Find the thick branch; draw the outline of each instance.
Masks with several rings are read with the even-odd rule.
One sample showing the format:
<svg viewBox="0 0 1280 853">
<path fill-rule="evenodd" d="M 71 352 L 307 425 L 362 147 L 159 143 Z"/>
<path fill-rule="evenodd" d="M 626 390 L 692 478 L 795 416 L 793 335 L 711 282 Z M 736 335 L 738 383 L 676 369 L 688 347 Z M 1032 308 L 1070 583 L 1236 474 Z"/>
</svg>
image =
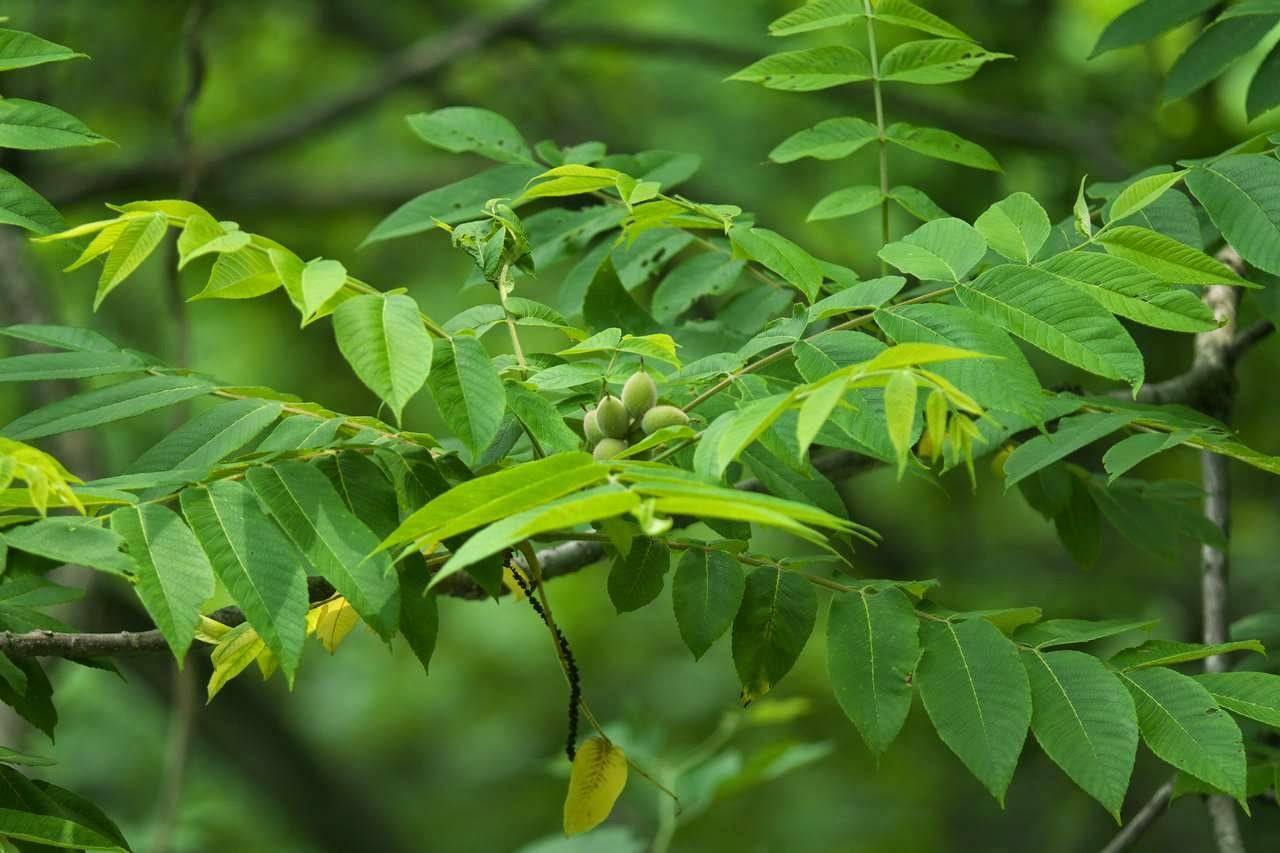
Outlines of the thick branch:
<svg viewBox="0 0 1280 853">
<path fill-rule="evenodd" d="M 421 39 L 390 58 L 364 81 L 326 101 L 304 105 L 235 140 L 205 150 L 200 167 L 208 176 L 240 161 L 275 151 L 348 119 L 377 103 L 389 92 L 404 85 L 425 80 L 461 58 L 498 39 L 524 29 L 550 6 L 554 0 L 533 0 L 528 5 L 506 16 L 484 20 L 469 20 L 444 32 Z M 123 167 L 93 175 L 71 175 L 49 185 L 45 195 L 59 205 L 114 192 L 126 187 L 164 181 L 180 174 L 183 166 L 181 158 L 171 153 L 155 152 Z"/>
</svg>

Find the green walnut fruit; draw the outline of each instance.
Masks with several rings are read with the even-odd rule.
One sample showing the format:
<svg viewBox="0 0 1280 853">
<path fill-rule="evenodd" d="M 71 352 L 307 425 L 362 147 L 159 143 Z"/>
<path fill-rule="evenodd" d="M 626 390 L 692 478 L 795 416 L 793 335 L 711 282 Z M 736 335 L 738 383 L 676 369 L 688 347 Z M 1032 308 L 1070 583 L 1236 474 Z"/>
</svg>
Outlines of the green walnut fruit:
<svg viewBox="0 0 1280 853">
<path fill-rule="evenodd" d="M 630 419 L 622 401 L 610 395 L 605 395 L 600 401 L 596 409 L 596 424 L 600 431 L 607 437 L 617 439 L 625 439 L 630 423 Z"/>
<path fill-rule="evenodd" d="M 605 436 L 598 426 L 596 410 L 592 409 L 585 414 L 583 421 L 583 425 L 584 435 L 588 446 L 593 447 L 601 441 Z"/>
<path fill-rule="evenodd" d="M 633 418 L 640 418 L 647 411 L 655 405 L 657 400 L 657 388 L 653 379 L 646 372 L 640 371 L 630 376 L 624 385 L 621 398 L 628 414 Z"/>
<path fill-rule="evenodd" d="M 592 454 L 594 459 L 598 461 L 605 461 L 613 458 L 626 449 L 628 445 L 625 441 L 619 439 L 606 437 L 600 440 L 593 450 Z"/>
<path fill-rule="evenodd" d="M 679 408 L 669 405 L 660 405 L 650 409 L 644 414 L 641 424 L 643 430 L 646 435 L 650 435 L 659 430 L 666 427 L 686 424 L 690 421 L 687 414 Z"/>
</svg>

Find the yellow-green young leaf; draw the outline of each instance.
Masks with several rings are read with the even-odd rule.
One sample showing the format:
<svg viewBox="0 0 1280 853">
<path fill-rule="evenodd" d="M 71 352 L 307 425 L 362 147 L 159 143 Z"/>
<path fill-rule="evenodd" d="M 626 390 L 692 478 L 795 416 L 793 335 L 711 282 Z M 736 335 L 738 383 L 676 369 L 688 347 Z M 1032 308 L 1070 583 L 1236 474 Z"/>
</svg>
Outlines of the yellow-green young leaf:
<svg viewBox="0 0 1280 853">
<path fill-rule="evenodd" d="M 1081 180 L 1076 200 L 1073 206 L 1073 215 L 1076 231 L 1086 238 L 1092 238 L 1092 219 L 1085 193 L 1085 187 L 1088 175 L 1084 175 Z"/>
<path fill-rule="evenodd" d="M 954 360 L 987 359 L 993 357 L 983 353 L 942 344 L 912 342 L 899 344 L 885 349 L 873 358 L 862 365 L 861 373 L 882 370 L 888 370 Z"/>
<path fill-rule="evenodd" d="M 359 616 L 351 605 L 343 597 L 339 596 L 312 608 L 308 611 L 308 632 L 316 637 L 331 655 L 342 642 L 359 624 Z"/>
<path fill-rule="evenodd" d="M 1189 171 L 1184 169 L 1176 172 L 1153 175 L 1137 180 L 1121 191 L 1112 204 L 1110 211 L 1110 221 L 1120 221 L 1153 203 L 1167 191 L 1182 181 Z"/>
<path fill-rule="evenodd" d="M 796 434 L 799 453 L 804 454 L 845 394 L 848 379 L 842 375 L 833 380 L 821 383 L 816 389 L 812 390 L 802 403 L 797 420 Z"/>
<path fill-rule="evenodd" d="M 163 213 L 154 213 L 142 218 L 130 220 L 114 241 L 107 256 L 99 281 L 94 304 L 95 311 L 110 292 L 127 278 L 151 253 L 160 243 L 168 229 L 168 219 Z"/>
<path fill-rule="evenodd" d="M 77 58 L 87 58 L 85 54 L 79 53 L 68 48 L 26 32 L 6 28 L 0 30 L 0 71 L 4 71 L 33 66 L 50 62 L 61 61 Z"/>
<path fill-rule="evenodd" d="M 929 85 L 945 84 L 969 79 L 986 63 L 997 60 L 1012 58 L 1009 54 L 992 53 L 967 40 L 942 38 L 914 41 L 901 44 L 886 53 L 880 64 L 880 80 Z"/>
<path fill-rule="evenodd" d="M 234 252 L 247 246 L 252 236 L 238 229 L 230 229 L 206 213 L 196 212 L 188 216 L 177 242 L 179 257 L 179 269 L 184 268 L 190 261 L 208 254 Z"/>
<path fill-rule="evenodd" d="M 887 244 L 878 253 L 879 257 L 903 272 L 924 280 L 934 280 L 958 283 L 974 268 L 986 253 L 988 244 L 981 234 L 972 226 L 960 219 L 946 218 L 926 223 L 899 241 Z"/>
<path fill-rule="evenodd" d="M 564 833 L 570 836 L 591 830 L 607 818 L 627 781 L 627 760 L 623 750 L 603 737 L 596 736 L 588 739 L 577 750 L 571 769 L 568 792 L 564 806 Z"/>
<path fill-rule="evenodd" d="M 465 481 L 434 498 L 407 518 L 379 545 L 379 551 L 422 538 L 437 541 L 474 529 L 508 515 L 552 501 L 580 488 L 604 480 L 609 469 L 594 462 L 590 454 L 577 452 L 556 455 L 523 463 L 492 474 Z"/>
<path fill-rule="evenodd" d="M 536 534 L 563 529 L 623 514 L 639 505 L 641 499 L 633 492 L 611 486 L 597 487 L 503 519 L 475 533 L 453 555 L 432 578 L 428 590 L 457 571 L 504 550 Z"/>
<path fill-rule="evenodd" d="M 283 248 L 270 248 L 268 252 L 268 257 L 290 300 L 300 314 L 305 313 L 302 283 L 302 276 L 305 265 L 303 261 L 293 252 Z"/>
<path fill-rule="evenodd" d="M 266 645 L 257 632 L 247 622 L 233 628 L 220 638 L 211 654 L 211 661 L 213 668 L 207 687 L 207 701 L 211 701 L 224 686 L 267 652 Z"/>
<path fill-rule="evenodd" d="M 503 116 L 488 110 L 462 106 L 443 108 L 432 112 L 409 115 L 407 121 L 415 133 L 427 143 L 454 153 L 473 152 L 499 162 L 519 164 L 533 164 L 534 160 L 526 142 L 513 124 Z"/>
<path fill-rule="evenodd" d="M 95 229 L 96 233 L 93 238 L 77 258 L 62 271 L 69 272 L 86 265 L 97 258 L 107 253 L 132 221 L 145 217 L 141 215 L 126 215 L 117 220 L 105 222 L 100 229 Z M 49 239 L 60 239 L 59 235 L 51 235 Z"/>
<path fill-rule="evenodd" d="M 916 413 L 917 387 L 915 378 L 911 372 L 903 370 L 894 373 L 889 379 L 884 390 L 884 401 L 886 424 L 889 438 L 896 452 L 899 479 L 903 475 L 909 457 Z"/>
<path fill-rule="evenodd" d="M 1049 237 L 1052 227 L 1047 214 L 1038 202 L 1024 191 L 1011 195 L 987 209 L 974 223 L 976 229 L 984 237 L 991 248 L 1008 258 L 1029 264 Z"/>
<path fill-rule="evenodd" d="M 301 289 L 303 300 L 303 326 L 322 316 L 322 309 L 331 298 L 341 291 L 346 282 L 347 272 L 344 266 L 336 260 L 316 259 L 305 264 L 301 274 Z"/>
<path fill-rule="evenodd" d="M 926 430 L 934 460 L 941 450 L 946 434 L 946 425 L 948 410 L 946 394 L 940 390 L 935 389 L 930 394 L 926 403 Z"/>
<path fill-rule="evenodd" d="M 812 585 L 801 575 L 775 567 L 760 567 L 748 575 L 741 605 L 733 624 L 732 654 L 742 687 L 741 700 L 746 704 L 768 693 L 791 669 L 811 634 L 816 617 L 817 599 Z"/>
<path fill-rule="evenodd" d="M 258 297 L 274 290 L 282 285 L 280 279 L 266 254 L 250 246 L 246 246 L 240 250 L 220 254 L 214 264 L 205 287 L 201 292 L 192 297 L 191 301 L 210 299 L 246 299 Z"/>
<path fill-rule="evenodd" d="M 807 49 L 780 53 L 768 56 L 737 72 L 727 79 L 760 84 L 768 88 L 786 91 L 815 91 L 853 82 L 868 80 L 872 77 L 871 65 L 866 55 L 854 48 L 841 45 L 829 45 Z"/>
<path fill-rule="evenodd" d="M 422 387 L 429 375 L 433 360 L 432 342 L 422 322 L 417 304 L 411 297 L 401 294 L 366 294 L 344 301 L 334 313 L 333 324 L 339 349 L 360 380 L 390 407 L 398 422 L 407 403 Z"/>
</svg>

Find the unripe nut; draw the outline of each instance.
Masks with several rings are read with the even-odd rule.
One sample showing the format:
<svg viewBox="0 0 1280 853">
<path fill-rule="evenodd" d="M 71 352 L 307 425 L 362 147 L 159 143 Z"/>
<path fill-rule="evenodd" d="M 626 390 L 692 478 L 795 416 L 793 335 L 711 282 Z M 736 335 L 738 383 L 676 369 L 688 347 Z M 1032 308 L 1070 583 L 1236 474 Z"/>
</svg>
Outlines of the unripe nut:
<svg viewBox="0 0 1280 853">
<path fill-rule="evenodd" d="M 583 429 L 585 438 L 588 446 L 593 447 L 605 436 L 598 426 L 596 410 L 592 409 L 585 414 L 583 421 Z"/>
<path fill-rule="evenodd" d="M 657 400 L 657 387 L 650 375 L 642 371 L 638 371 L 630 376 L 624 385 L 621 398 L 628 414 L 633 418 L 639 418 L 647 411 L 655 405 Z"/>
<path fill-rule="evenodd" d="M 600 431 L 607 437 L 617 439 L 625 439 L 630 423 L 630 419 L 622 402 L 617 398 L 607 394 L 600 401 L 596 409 L 596 424 Z"/>
<path fill-rule="evenodd" d="M 690 421 L 688 415 L 679 408 L 669 405 L 660 405 L 650 409 L 644 414 L 641 424 L 643 430 L 646 435 L 650 435 L 659 430 L 666 427 L 686 424 Z"/>
<path fill-rule="evenodd" d="M 627 448 L 627 443 L 619 439 L 605 437 L 595 447 L 592 453 L 594 459 L 598 461 L 603 461 L 612 459 Z"/>
</svg>

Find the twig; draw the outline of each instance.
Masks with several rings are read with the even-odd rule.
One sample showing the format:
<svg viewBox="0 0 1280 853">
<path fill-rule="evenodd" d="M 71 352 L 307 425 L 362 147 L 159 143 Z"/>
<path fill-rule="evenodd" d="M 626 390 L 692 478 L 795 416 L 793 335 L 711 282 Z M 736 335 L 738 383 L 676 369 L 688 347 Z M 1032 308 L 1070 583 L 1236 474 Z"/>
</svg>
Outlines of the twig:
<svg viewBox="0 0 1280 853">
<path fill-rule="evenodd" d="M 1135 844 L 1154 821 L 1164 813 L 1171 800 L 1175 782 L 1172 778 L 1158 788 L 1151 798 L 1101 851 L 1101 853 L 1120 853 Z"/>
<path fill-rule="evenodd" d="M 173 701 L 168 738 L 164 774 L 152 841 L 152 853 L 169 853 L 179 814 L 190 750 L 196 707 L 196 679 L 194 669 L 190 667 L 178 669 L 175 665 L 172 696 Z"/>
</svg>

